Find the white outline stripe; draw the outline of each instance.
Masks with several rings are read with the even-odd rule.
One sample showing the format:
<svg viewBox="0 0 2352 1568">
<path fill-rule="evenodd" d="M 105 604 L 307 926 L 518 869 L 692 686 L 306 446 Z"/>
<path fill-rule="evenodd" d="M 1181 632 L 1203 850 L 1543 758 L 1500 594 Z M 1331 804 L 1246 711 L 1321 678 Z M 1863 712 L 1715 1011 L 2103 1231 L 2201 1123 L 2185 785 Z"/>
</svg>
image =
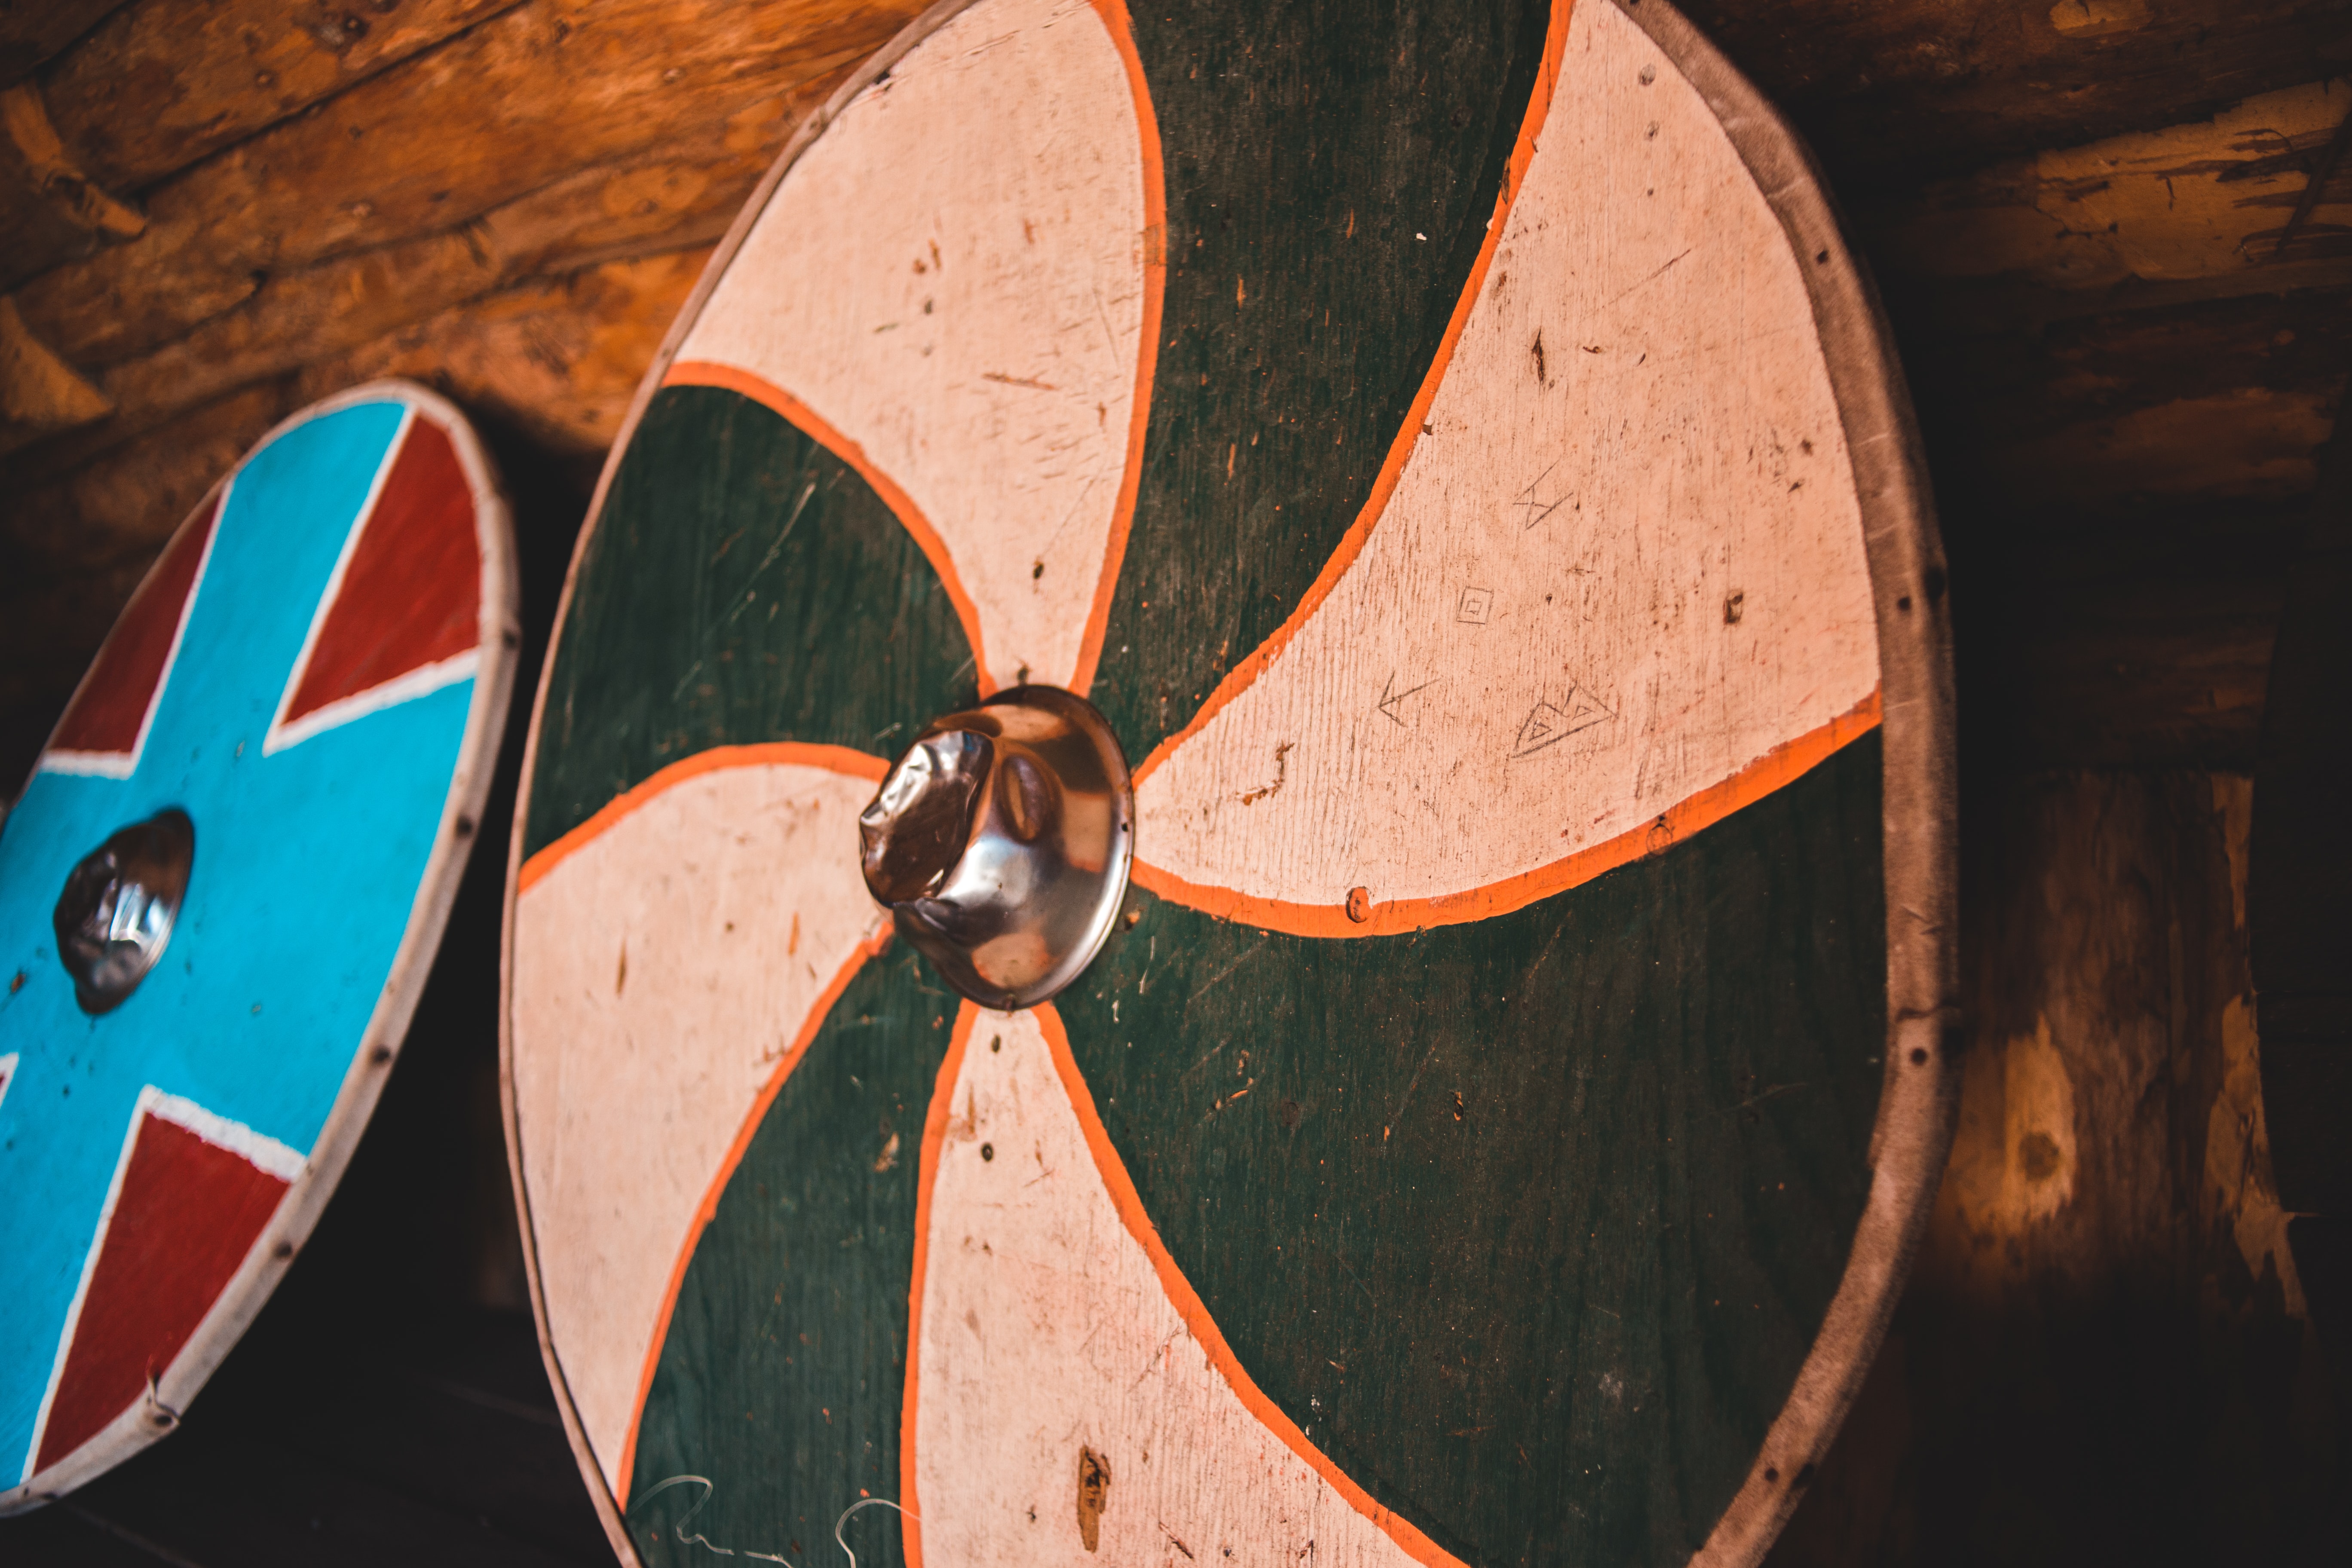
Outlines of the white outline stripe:
<svg viewBox="0 0 2352 1568">
<path fill-rule="evenodd" d="M 38 772 L 128 780 L 135 773 L 139 752 L 135 750 L 128 752 L 115 752 L 60 751 L 44 753 L 38 763 Z"/>
<path fill-rule="evenodd" d="M 265 757 L 288 749 L 335 724 L 362 715 L 352 712 L 344 719 L 310 723 L 357 700 L 349 698 L 313 711 L 289 726 L 287 714 L 308 672 L 318 642 L 336 604 L 361 539 L 374 518 L 384 489 L 418 417 L 420 409 L 413 403 L 402 403 L 403 416 L 379 462 L 362 505 L 350 526 L 330 575 L 314 609 L 312 619 L 264 738 L 262 749 Z"/>
<path fill-rule="evenodd" d="M 114 1171 L 57 1345 L 52 1365 L 22 1466 L 19 1483 L 32 1479 L 53 1405 L 74 1342 L 89 1289 L 108 1237 L 127 1169 L 148 1115 L 172 1123 L 208 1142 L 247 1160 L 267 1174 L 290 1184 L 305 1165 L 304 1157 L 284 1143 L 210 1111 L 180 1096 L 169 1095 L 151 1084 L 142 1087 L 135 1102 Z"/>
<path fill-rule="evenodd" d="M 11 1052 L 0 1057 L 0 1106 L 4 1106 L 7 1091 L 16 1075 L 19 1063 L 19 1053 Z"/>
<path fill-rule="evenodd" d="M 263 743 L 263 755 L 274 755 L 326 731 L 425 695 L 476 675 L 480 662 L 479 647 L 448 658 L 419 667 L 352 695 L 323 705 L 289 724 L 273 725 Z"/>
<path fill-rule="evenodd" d="M 300 1175 L 306 1162 L 303 1155 L 286 1143 L 209 1110 L 189 1100 L 149 1087 L 142 1092 L 142 1110 L 250 1163 L 266 1173 L 289 1184 Z"/>
<path fill-rule="evenodd" d="M 233 472 L 215 493 L 195 510 L 199 515 L 208 503 L 213 509 L 213 517 L 196 566 L 182 603 L 165 659 L 148 699 L 131 752 L 45 751 L 35 771 L 125 779 L 133 775 L 173 673 L 194 609 L 208 573 L 210 560 L 221 532 L 236 477 Z M 82 684 L 96 675 L 104 655 L 104 644 Z M 134 596 L 144 591 L 152 575 L 143 580 Z M 78 686 L 73 701 L 78 701 L 84 692 Z M 163 547 L 167 553 L 178 534 Z"/>
</svg>

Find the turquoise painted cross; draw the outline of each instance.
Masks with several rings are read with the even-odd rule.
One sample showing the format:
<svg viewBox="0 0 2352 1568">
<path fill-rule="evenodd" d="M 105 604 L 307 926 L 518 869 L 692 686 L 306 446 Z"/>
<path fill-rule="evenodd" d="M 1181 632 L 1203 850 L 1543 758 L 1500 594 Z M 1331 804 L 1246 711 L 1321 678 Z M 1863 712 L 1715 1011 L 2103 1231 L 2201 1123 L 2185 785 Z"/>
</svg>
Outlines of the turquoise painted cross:
<svg viewBox="0 0 2352 1568">
<path fill-rule="evenodd" d="M 467 676 L 265 753 L 265 740 L 352 529 L 401 431 L 407 405 L 383 400 L 347 406 L 283 430 L 234 476 L 150 725 L 127 777 L 62 771 L 47 757 L 0 830 L 0 1058 L 15 1058 L 0 1097 L 0 1492 L 34 1472 L 39 1421 L 142 1092 L 152 1088 L 308 1158 L 340 1095 L 406 929 L 444 814 L 476 684 Z M 72 866 L 118 828 L 176 805 L 194 819 L 197 844 L 186 900 L 162 961 L 121 1006 L 100 1017 L 84 1015 L 56 951 L 51 910 Z M 340 594 L 366 594 L 369 583 L 344 580 Z"/>
</svg>

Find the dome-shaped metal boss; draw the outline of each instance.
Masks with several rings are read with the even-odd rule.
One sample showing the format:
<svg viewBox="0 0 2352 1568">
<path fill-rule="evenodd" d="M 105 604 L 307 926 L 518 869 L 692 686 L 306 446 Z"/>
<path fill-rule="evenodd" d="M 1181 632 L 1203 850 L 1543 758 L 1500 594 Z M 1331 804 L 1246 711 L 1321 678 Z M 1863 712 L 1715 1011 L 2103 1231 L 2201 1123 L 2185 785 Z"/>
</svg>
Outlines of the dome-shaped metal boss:
<svg viewBox="0 0 2352 1568">
<path fill-rule="evenodd" d="M 976 709 L 934 721 L 892 769 L 859 820 L 862 867 L 870 892 L 893 912 L 898 933 L 933 960 L 957 991 L 987 1007 L 1009 1010 L 1037 1005 L 1059 992 L 1080 974 L 1106 941 L 1126 891 L 1132 858 L 1133 795 L 1126 760 L 1108 723 L 1091 703 L 1056 688 L 1027 686 L 1006 690 Z"/>
<path fill-rule="evenodd" d="M 160 959 L 171 937 L 185 893 L 194 857 L 194 829 L 187 814 L 173 808 L 117 831 L 77 864 L 67 879 L 52 914 L 60 961 L 74 979 L 77 1001 L 84 1012 L 95 1016 L 110 1012 L 129 997 Z"/>
</svg>

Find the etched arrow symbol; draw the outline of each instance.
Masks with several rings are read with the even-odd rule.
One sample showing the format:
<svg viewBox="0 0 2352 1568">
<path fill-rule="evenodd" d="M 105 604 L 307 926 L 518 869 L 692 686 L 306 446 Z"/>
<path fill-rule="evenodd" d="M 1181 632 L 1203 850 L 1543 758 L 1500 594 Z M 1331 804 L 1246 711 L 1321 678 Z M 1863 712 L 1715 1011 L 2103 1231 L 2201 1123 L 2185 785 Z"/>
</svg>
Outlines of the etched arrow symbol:
<svg viewBox="0 0 2352 1568">
<path fill-rule="evenodd" d="M 1431 685 L 1428 681 L 1402 692 L 1394 691 L 1394 675 L 1393 671 L 1385 684 L 1382 696 L 1376 704 L 1377 710 L 1402 727 L 1408 727 L 1395 710 L 1398 704 Z"/>
</svg>

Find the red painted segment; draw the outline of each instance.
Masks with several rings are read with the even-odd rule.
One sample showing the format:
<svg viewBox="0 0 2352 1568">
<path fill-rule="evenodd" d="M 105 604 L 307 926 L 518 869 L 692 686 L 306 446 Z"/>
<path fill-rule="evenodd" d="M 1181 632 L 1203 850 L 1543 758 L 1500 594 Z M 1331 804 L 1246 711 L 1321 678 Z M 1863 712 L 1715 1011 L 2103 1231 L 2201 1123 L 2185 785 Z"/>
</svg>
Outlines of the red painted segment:
<svg viewBox="0 0 2352 1568">
<path fill-rule="evenodd" d="M 144 1112 L 74 1331 L 74 1335 L 44 1429 L 36 1470 L 47 1469 L 88 1441 L 143 1395 L 151 1381 L 168 1368 L 226 1286 L 290 1184 L 173 1121 Z"/>
<path fill-rule="evenodd" d="M 364 523 L 284 720 L 290 722 L 330 704 L 360 694 L 423 667 L 473 651 L 478 647 L 481 568 L 471 487 L 448 433 L 421 415 L 412 420 L 373 509 Z"/>
<path fill-rule="evenodd" d="M 173 536 L 116 624 L 49 743 L 53 751 L 133 753 L 144 723 L 164 678 L 219 511 L 220 497 L 217 491 Z"/>
</svg>

